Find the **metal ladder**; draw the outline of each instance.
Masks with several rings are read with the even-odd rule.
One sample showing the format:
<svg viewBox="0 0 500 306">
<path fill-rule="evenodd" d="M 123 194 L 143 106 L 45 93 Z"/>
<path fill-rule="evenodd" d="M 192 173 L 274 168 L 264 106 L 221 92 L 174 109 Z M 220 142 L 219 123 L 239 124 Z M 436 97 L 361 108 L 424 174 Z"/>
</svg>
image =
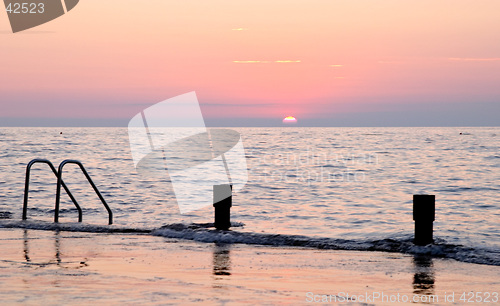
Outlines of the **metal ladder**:
<svg viewBox="0 0 500 306">
<path fill-rule="evenodd" d="M 82 210 L 78 203 L 62 179 L 63 167 L 67 164 L 74 164 L 78 165 L 106 209 L 109 217 L 109 225 L 113 224 L 113 214 L 111 210 L 103 197 L 92 180 L 81 162 L 76 160 L 63 160 L 59 166 L 58 170 L 56 170 L 53 164 L 48 159 L 34 159 L 28 163 L 26 171 L 25 189 L 24 194 L 23 215 L 22 219 L 27 220 L 27 211 L 29 187 L 31 167 L 37 163 L 43 163 L 48 164 L 57 179 L 57 184 L 55 208 L 54 222 L 59 223 L 59 212 L 60 200 L 61 186 L 63 187 L 78 211 L 78 222 L 82 222 Z"/>
</svg>

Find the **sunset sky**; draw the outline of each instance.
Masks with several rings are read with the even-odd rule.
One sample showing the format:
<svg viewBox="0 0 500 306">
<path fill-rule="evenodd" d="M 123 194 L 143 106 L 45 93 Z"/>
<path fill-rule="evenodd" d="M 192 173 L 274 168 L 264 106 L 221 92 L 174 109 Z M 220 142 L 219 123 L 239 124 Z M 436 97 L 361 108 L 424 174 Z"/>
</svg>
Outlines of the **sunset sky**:
<svg viewBox="0 0 500 306">
<path fill-rule="evenodd" d="M 285 116 L 295 116 L 300 124 L 312 126 L 455 126 L 500 125 L 500 0 L 449 0 L 445 1 L 409 0 L 265 0 L 212 1 L 124 0 L 82 0 L 74 9 L 58 19 L 29 30 L 13 34 L 2 3 L 0 14 L 0 125 L 105 125 L 126 126 L 129 119 L 145 108 L 176 95 L 196 90 L 207 125 L 280 126 Z"/>
</svg>

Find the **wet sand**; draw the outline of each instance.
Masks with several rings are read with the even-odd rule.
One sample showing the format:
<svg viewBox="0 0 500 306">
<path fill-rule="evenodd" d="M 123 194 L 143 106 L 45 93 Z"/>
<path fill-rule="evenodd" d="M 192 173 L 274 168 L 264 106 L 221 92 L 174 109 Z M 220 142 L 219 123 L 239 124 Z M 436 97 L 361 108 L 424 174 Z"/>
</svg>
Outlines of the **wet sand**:
<svg viewBox="0 0 500 306">
<path fill-rule="evenodd" d="M 0 259 L 0 299 L 4 305 L 118 304 L 128 305 L 142 303 L 157 305 L 200 303 L 221 305 L 244 304 L 292 305 L 316 303 L 362 305 L 397 305 L 405 302 L 444 305 L 470 305 L 470 297 L 486 299 L 489 292 L 489 302 L 473 303 L 477 305 L 494 305 L 495 292 L 500 292 L 500 267 L 462 263 L 454 260 L 412 256 L 395 253 L 320 250 L 301 248 L 210 244 L 137 234 L 82 233 L 16 229 L 0 229 L 1 252 Z"/>
</svg>

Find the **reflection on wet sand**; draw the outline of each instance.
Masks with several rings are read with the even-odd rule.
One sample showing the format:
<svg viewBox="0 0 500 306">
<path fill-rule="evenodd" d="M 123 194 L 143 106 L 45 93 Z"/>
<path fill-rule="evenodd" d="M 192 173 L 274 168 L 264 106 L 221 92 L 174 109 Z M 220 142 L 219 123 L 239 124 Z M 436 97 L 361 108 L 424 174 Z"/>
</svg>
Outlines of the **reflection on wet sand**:
<svg viewBox="0 0 500 306">
<path fill-rule="evenodd" d="M 238 244 L 226 245 L 166 238 L 140 234 L 79 233 L 63 231 L 8 229 L 0 229 L 0 241 L 2 248 L 0 259 L 0 300 L 7 305 L 28 304 L 39 305 L 90 304 L 129 304 L 140 301 L 156 304 L 255 304 L 259 302 L 270 305 L 289 304 L 304 304 L 308 292 L 322 294 L 379 292 L 396 293 L 409 297 L 409 303 L 432 303 L 431 295 L 440 296 L 439 302 L 443 305 L 445 293 L 464 292 L 495 291 L 500 271 L 498 266 L 473 265 L 451 260 L 388 254 L 380 252 L 365 252 L 321 250 L 291 247 L 287 248 Z M 411 300 L 417 293 L 428 299 Z M 381 302 L 376 304 L 399 304 Z M 81 266 L 83 261 L 89 266 Z"/>
<path fill-rule="evenodd" d="M 30 257 L 29 256 L 29 249 L 28 240 L 29 242 L 28 235 L 28 230 L 25 229 L 23 233 L 23 243 L 24 257 L 26 261 L 26 262 L 30 263 L 31 261 Z"/>
<path fill-rule="evenodd" d="M 213 252 L 213 275 L 217 277 L 214 279 L 221 279 L 221 277 L 218 278 L 217 276 L 230 276 L 231 267 L 231 263 L 230 254 L 231 245 L 227 244 L 215 244 Z"/>
<path fill-rule="evenodd" d="M 68 266 L 62 266 L 63 262 L 61 256 L 62 255 L 61 250 L 61 240 L 63 239 L 61 236 L 60 231 L 54 231 L 54 252 L 55 250 L 54 259 L 44 262 L 34 262 L 32 259 L 32 255 L 30 255 L 30 248 L 29 244 L 30 240 L 29 235 L 29 230 L 25 229 L 23 233 L 23 252 L 24 258 L 28 264 L 42 267 L 52 265 L 56 265 L 65 268 L 74 268 L 78 269 L 82 267 L 87 266 L 86 259 L 79 262 L 77 267 L 73 266 L 72 267 Z M 69 261 L 65 264 L 71 264 Z M 39 254 L 37 255 L 43 256 L 43 254 Z M 37 254 L 34 255 L 36 257 Z"/>
<path fill-rule="evenodd" d="M 415 255 L 413 259 L 413 263 L 415 272 L 413 279 L 413 293 L 417 295 L 435 295 L 435 286 L 434 288 L 435 280 L 435 274 L 433 260 L 431 257 L 425 256 Z"/>
</svg>

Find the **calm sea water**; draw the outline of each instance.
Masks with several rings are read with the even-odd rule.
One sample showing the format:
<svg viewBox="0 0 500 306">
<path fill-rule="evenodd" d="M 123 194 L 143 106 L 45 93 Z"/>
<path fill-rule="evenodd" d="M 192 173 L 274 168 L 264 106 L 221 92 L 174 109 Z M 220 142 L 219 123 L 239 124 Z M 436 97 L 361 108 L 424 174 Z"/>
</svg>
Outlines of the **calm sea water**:
<svg viewBox="0 0 500 306">
<path fill-rule="evenodd" d="M 466 261 L 500 265 L 500 128 L 310 128 L 289 127 L 285 128 L 235 128 L 241 133 L 247 157 L 249 180 L 244 189 L 233 196 L 232 221 L 239 223 L 232 233 L 222 235 L 203 228 L 195 229 L 179 226 L 157 230 L 156 234 L 204 241 L 225 240 L 229 242 L 300 245 L 322 248 L 337 248 L 415 252 L 427 252 Z M 115 214 L 115 226 L 133 229 L 157 229 L 165 225 L 180 223 L 184 224 L 213 222 L 213 206 L 184 215 L 180 215 L 168 177 L 145 177 L 137 173 L 132 160 L 126 128 L 0 128 L 0 226 L 20 226 L 26 164 L 34 158 L 47 158 L 57 166 L 63 159 L 76 159 L 82 161 Z M 28 215 L 32 223 L 46 224 L 52 221 L 56 179 L 45 164 L 33 166 Z M 436 194 L 436 220 L 434 224 L 437 247 L 424 249 L 414 247 L 411 243 L 413 235 L 412 194 Z M 107 213 L 75 165 L 67 165 L 64 179 L 84 210 L 84 224 L 107 226 Z M 63 192 L 60 223 L 76 227 L 77 214 L 70 200 Z"/>
</svg>

